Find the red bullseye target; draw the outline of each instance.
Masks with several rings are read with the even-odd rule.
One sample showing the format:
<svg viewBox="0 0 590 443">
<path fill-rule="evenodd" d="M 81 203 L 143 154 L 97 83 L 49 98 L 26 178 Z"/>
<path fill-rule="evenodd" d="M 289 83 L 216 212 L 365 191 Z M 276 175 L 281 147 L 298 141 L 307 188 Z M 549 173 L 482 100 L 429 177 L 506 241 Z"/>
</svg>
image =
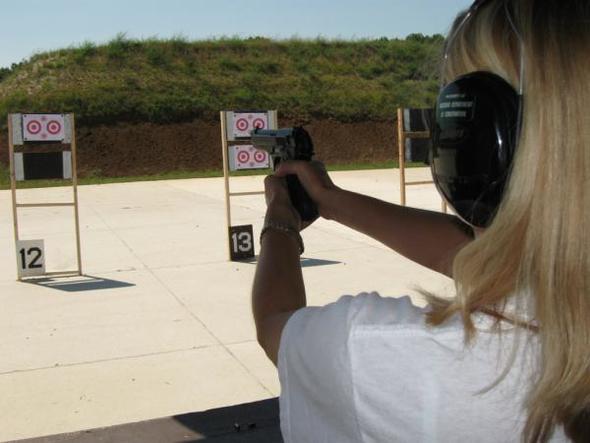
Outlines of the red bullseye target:
<svg viewBox="0 0 590 443">
<path fill-rule="evenodd" d="M 26 127 L 28 132 L 32 134 L 37 134 L 41 131 L 42 127 L 40 122 L 36 120 L 32 120 L 28 122 Z"/>
<path fill-rule="evenodd" d="M 59 133 L 60 132 L 62 128 L 61 124 L 57 121 L 55 120 L 51 120 L 47 125 L 47 130 L 50 134 L 55 135 Z"/>
<path fill-rule="evenodd" d="M 237 159 L 239 163 L 246 163 L 250 161 L 250 154 L 246 151 L 239 151 L 237 155 Z"/>
<path fill-rule="evenodd" d="M 266 125 L 264 120 L 260 118 L 256 118 L 253 122 L 253 127 L 256 128 L 264 129 Z"/>
<path fill-rule="evenodd" d="M 245 131 L 247 130 L 249 125 L 247 120 L 243 118 L 241 118 L 236 121 L 236 128 L 241 131 Z"/>
<path fill-rule="evenodd" d="M 267 157 L 267 153 L 264 151 L 257 150 L 254 154 L 254 158 L 255 162 L 260 163 L 262 163 L 266 161 Z"/>
</svg>

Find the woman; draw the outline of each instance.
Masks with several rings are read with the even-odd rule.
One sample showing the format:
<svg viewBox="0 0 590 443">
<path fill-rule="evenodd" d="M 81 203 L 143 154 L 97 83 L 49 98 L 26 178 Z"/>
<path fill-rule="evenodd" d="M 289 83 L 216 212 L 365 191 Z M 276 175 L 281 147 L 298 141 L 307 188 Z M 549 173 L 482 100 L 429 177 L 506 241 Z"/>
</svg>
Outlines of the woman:
<svg viewBox="0 0 590 443">
<path fill-rule="evenodd" d="M 590 120 L 585 106 L 590 102 L 590 3 L 586 0 L 480 0 L 457 19 L 447 42 L 444 82 L 481 70 L 503 78 L 520 96 L 516 148 L 500 203 L 474 238 L 456 217 L 396 206 L 337 188 L 325 173 L 304 162 L 286 163 L 265 182 L 268 207 L 253 291 L 253 307 L 259 341 L 271 360 L 277 364 L 281 381 L 281 424 L 285 442 L 412 441 L 528 441 L 590 441 L 590 237 L 586 232 L 590 219 Z M 384 298 L 375 293 L 343 298 L 323 308 L 305 307 L 305 291 L 299 263 L 301 221 L 291 205 L 282 177 L 295 173 L 319 208 L 320 214 L 373 237 L 420 264 L 455 278 L 456 296 L 448 301 L 431 295 L 427 309 L 414 307 L 408 298 Z M 438 189 L 445 189 L 435 172 Z"/>
</svg>

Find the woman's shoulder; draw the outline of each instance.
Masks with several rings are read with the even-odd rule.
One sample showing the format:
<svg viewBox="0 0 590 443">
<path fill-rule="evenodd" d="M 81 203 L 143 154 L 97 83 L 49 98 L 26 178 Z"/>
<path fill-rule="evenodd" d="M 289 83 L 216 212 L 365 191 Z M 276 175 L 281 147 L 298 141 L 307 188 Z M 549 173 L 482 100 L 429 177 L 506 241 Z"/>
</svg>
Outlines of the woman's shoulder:
<svg viewBox="0 0 590 443">
<path fill-rule="evenodd" d="M 296 313 L 295 317 L 306 318 L 313 322 L 314 320 L 325 326 L 333 327 L 335 322 L 350 331 L 355 328 L 395 328 L 430 329 L 426 322 L 426 315 L 429 309 L 428 305 L 414 301 L 409 295 L 395 297 L 389 296 L 383 296 L 376 292 L 362 292 L 355 296 L 347 295 L 340 297 L 337 301 L 321 307 L 315 307 L 305 308 Z M 444 329 L 460 327 L 460 323 L 450 320 Z"/>
<path fill-rule="evenodd" d="M 350 322 L 356 326 L 387 325 L 402 325 L 411 326 L 409 325 L 421 326 L 425 324 L 425 316 L 428 310 L 428 306 L 419 306 L 410 296 L 406 295 L 397 297 L 383 296 L 376 292 L 365 292 L 351 298 L 350 303 L 349 314 Z"/>
</svg>

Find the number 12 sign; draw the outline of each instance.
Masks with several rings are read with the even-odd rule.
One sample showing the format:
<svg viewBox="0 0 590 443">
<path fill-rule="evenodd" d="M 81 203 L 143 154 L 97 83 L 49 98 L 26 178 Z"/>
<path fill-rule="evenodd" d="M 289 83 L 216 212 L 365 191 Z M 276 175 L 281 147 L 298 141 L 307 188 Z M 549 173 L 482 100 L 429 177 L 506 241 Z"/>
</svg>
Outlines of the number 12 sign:
<svg viewBox="0 0 590 443">
<path fill-rule="evenodd" d="M 230 253 L 231 261 L 237 261 L 255 257 L 254 250 L 254 242 L 253 229 L 252 225 L 243 225 L 241 226 L 234 226 L 229 228 Z"/>
<path fill-rule="evenodd" d="M 37 276 L 45 274 L 45 265 L 44 242 L 43 240 L 20 240 L 16 242 L 16 248 L 18 268 L 18 274 L 19 278 Z"/>
</svg>

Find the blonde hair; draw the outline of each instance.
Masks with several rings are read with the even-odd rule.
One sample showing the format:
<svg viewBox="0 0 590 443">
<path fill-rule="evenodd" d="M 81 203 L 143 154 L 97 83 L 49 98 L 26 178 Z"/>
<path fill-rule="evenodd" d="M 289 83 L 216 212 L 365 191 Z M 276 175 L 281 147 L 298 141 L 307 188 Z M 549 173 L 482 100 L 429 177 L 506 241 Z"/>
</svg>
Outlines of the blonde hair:
<svg viewBox="0 0 590 443">
<path fill-rule="evenodd" d="M 462 316 L 468 340 L 474 339 L 475 331 L 472 315 L 476 312 L 495 312 L 499 317 L 522 325 L 526 310 L 533 314 L 540 347 L 535 383 L 531 386 L 526 404 L 528 416 L 522 439 L 529 442 L 544 442 L 549 440 L 556 425 L 563 425 L 567 435 L 575 441 L 587 441 L 590 434 L 590 232 L 590 111 L 590 3 L 586 0 L 508 0 L 488 2 L 477 9 L 472 17 L 461 25 L 464 16 L 459 16 L 455 23 L 456 36 L 448 42 L 448 58 L 443 76 L 448 80 L 465 73 L 480 70 L 491 71 L 503 77 L 516 88 L 519 84 L 520 44 L 515 28 L 521 36 L 525 77 L 522 127 L 511 175 L 500 207 L 490 227 L 456 255 L 453 266 L 457 296 L 449 301 L 431 296 L 432 310 L 428 321 L 436 326 L 458 313 Z M 514 298 L 521 311 L 507 313 L 506 304 L 509 298 Z"/>
</svg>

